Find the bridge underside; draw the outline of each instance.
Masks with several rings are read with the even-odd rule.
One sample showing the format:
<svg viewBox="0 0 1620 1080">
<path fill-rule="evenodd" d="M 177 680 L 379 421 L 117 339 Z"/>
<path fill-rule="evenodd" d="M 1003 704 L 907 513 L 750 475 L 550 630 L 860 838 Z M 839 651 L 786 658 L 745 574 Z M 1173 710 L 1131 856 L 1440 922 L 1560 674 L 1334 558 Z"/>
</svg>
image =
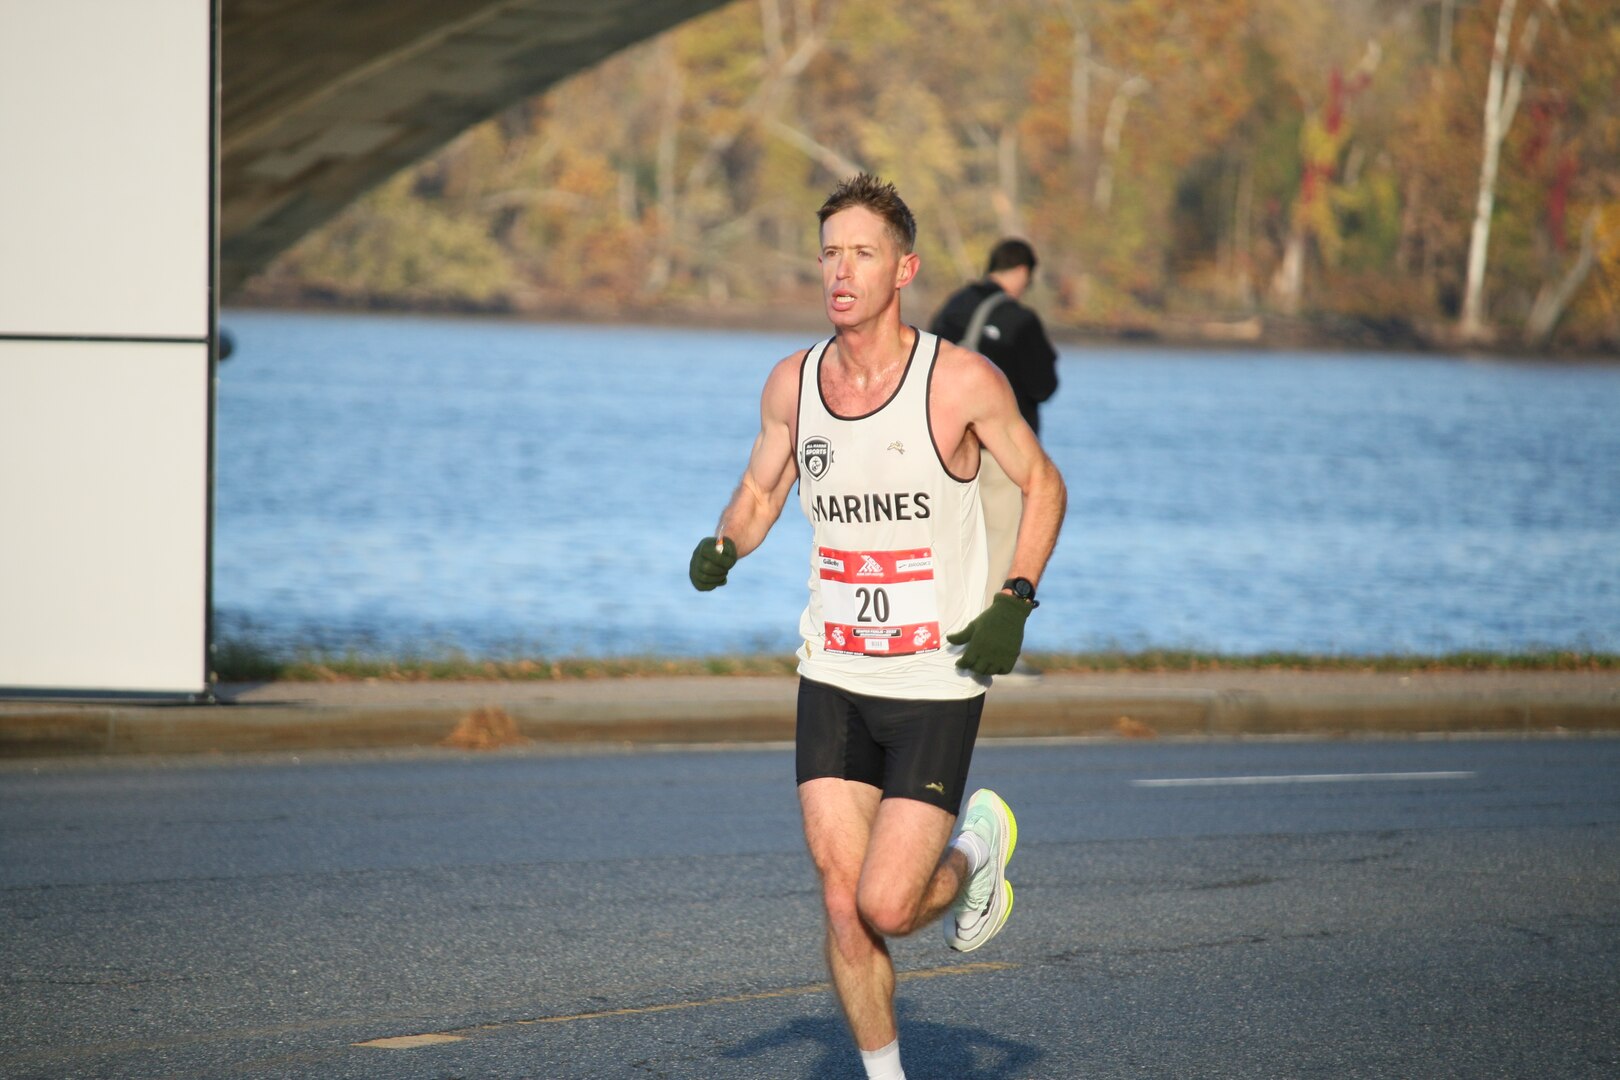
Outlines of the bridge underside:
<svg viewBox="0 0 1620 1080">
<path fill-rule="evenodd" d="M 221 290 L 226 297 L 291 244 L 381 181 L 440 147 L 469 127 L 622 49 L 729 0 L 339 0 L 226 0 L 222 3 L 220 181 Z"/>
</svg>

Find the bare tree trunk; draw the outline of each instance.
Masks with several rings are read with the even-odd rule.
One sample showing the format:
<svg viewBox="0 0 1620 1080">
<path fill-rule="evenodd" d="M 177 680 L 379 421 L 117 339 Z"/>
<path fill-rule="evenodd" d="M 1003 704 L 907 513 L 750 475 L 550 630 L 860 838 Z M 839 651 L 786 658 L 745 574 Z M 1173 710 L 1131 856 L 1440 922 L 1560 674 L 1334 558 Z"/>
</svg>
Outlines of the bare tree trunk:
<svg viewBox="0 0 1620 1080">
<path fill-rule="evenodd" d="M 1071 74 L 1071 92 L 1069 125 L 1071 150 L 1077 172 L 1083 172 L 1091 155 L 1089 128 L 1090 94 L 1092 60 L 1090 34 L 1082 27 L 1077 27 L 1072 35 L 1074 56 Z"/>
<path fill-rule="evenodd" d="M 1301 307 L 1311 239 L 1315 239 L 1318 251 L 1325 263 L 1332 265 L 1341 246 L 1339 234 L 1332 212 L 1332 188 L 1341 181 L 1338 160 L 1346 144 L 1352 147 L 1345 161 L 1345 176 L 1352 182 L 1362 157 L 1357 147 L 1349 143 L 1351 123 L 1346 119 L 1350 99 L 1368 85 L 1382 60 L 1382 49 L 1376 39 L 1369 39 L 1348 85 L 1332 79 L 1327 101 L 1308 110 L 1301 139 L 1302 172 L 1299 191 L 1291 212 L 1290 229 L 1281 260 L 1270 283 L 1273 300 L 1281 311 L 1292 315 Z"/>
<path fill-rule="evenodd" d="M 1489 73 L 1484 111 L 1483 150 L 1474 220 L 1471 230 L 1463 306 L 1457 331 L 1463 341 L 1477 341 L 1486 337 L 1483 289 L 1501 146 L 1510 127 L 1522 94 L 1525 59 L 1533 47 L 1539 28 L 1539 13 L 1533 13 L 1528 17 L 1516 48 L 1512 48 L 1511 35 L 1516 0 L 1501 0 Z M 1558 0 L 1544 0 L 1551 9 Z"/>
<path fill-rule="evenodd" d="M 677 223 L 676 159 L 679 111 L 682 86 L 681 70 L 675 56 L 672 40 L 666 37 L 659 45 L 661 63 L 665 66 L 667 85 L 660 121 L 655 168 L 656 200 L 659 218 L 655 247 L 644 289 L 647 294 L 656 295 L 666 288 L 673 274 L 673 255 Z"/>
<path fill-rule="evenodd" d="M 1245 309 L 1253 309 L 1256 300 L 1253 277 L 1252 236 L 1253 225 L 1254 171 L 1252 162 L 1246 159 L 1239 164 L 1232 227 L 1231 256 L 1233 261 L 1228 275 L 1232 299 Z"/>
<path fill-rule="evenodd" d="M 1018 140 L 1015 127 L 1011 123 L 1000 131 L 997 141 L 997 187 L 992 196 L 992 202 L 997 212 L 999 226 L 1003 236 L 1023 235 L 1024 231 L 1019 208 L 1017 155 Z"/>
<path fill-rule="evenodd" d="M 961 226 L 954 209 L 952 200 L 946 199 L 940 201 L 936 209 L 951 257 L 956 269 L 958 278 L 965 280 L 974 278 L 978 269 L 968 251 Z"/>
<path fill-rule="evenodd" d="M 1103 152 L 1094 189 L 1093 204 L 1099 212 L 1107 213 L 1111 204 L 1115 160 L 1119 151 L 1130 101 L 1133 97 L 1146 92 L 1151 84 L 1140 75 L 1132 75 L 1117 88 L 1110 102 L 1103 132 Z"/>
<path fill-rule="evenodd" d="M 1091 38 L 1085 15 L 1073 0 L 1059 0 L 1058 5 L 1071 30 L 1071 52 L 1069 130 L 1069 145 L 1076 175 L 1083 175 L 1091 155 L 1091 143 L 1089 129 L 1091 78 L 1093 67 Z"/>
<path fill-rule="evenodd" d="M 760 0 L 762 31 L 767 61 L 770 66 L 775 67 L 781 64 L 786 54 L 785 39 L 783 33 L 783 22 L 778 0 Z"/>
<path fill-rule="evenodd" d="M 628 226 L 633 226 L 639 218 L 639 214 L 634 175 L 630 169 L 622 167 L 617 170 L 618 184 L 618 208 L 621 222 Z"/>
<path fill-rule="evenodd" d="M 1575 261 L 1558 282 L 1547 281 L 1538 293 L 1528 317 L 1524 332 L 1524 343 L 1532 348 L 1540 348 L 1546 344 L 1570 303 L 1585 282 L 1596 261 L 1597 250 L 1596 235 L 1599 213 L 1595 210 L 1589 214 L 1583 227 L 1581 248 Z"/>
<path fill-rule="evenodd" d="M 1302 298 L 1308 235 L 1301 219 L 1296 214 L 1285 245 L 1282 259 L 1272 279 L 1271 291 L 1278 308 L 1286 314 L 1296 314 L 1299 308 Z"/>
<path fill-rule="evenodd" d="M 1424 196 L 1425 190 L 1420 177 L 1415 173 L 1408 181 L 1402 201 L 1402 209 L 1395 258 L 1395 264 L 1398 270 L 1409 276 L 1413 273 L 1416 262 L 1414 253 L 1418 249 L 1422 216 L 1424 212 Z"/>
</svg>

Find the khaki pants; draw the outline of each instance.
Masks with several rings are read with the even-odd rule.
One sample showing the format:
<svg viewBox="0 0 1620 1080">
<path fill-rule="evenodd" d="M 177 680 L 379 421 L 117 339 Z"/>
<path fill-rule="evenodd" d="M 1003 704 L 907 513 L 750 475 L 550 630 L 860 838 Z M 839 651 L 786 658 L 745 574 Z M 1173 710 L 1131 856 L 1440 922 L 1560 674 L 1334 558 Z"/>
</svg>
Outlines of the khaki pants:
<svg viewBox="0 0 1620 1080">
<path fill-rule="evenodd" d="M 1022 511 L 1022 492 L 987 451 L 980 454 L 979 493 L 986 529 L 989 573 L 983 606 L 988 607 L 1008 576 L 1013 558 Z"/>
</svg>

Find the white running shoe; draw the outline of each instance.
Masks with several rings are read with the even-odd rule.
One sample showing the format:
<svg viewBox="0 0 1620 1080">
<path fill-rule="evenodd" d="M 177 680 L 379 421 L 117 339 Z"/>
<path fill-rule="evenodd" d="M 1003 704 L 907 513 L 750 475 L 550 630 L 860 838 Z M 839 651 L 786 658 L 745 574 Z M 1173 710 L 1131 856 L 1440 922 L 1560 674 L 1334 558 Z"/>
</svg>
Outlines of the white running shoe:
<svg viewBox="0 0 1620 1080">
<path fill-rule="evenodd" d="M 1012 856 L 1017 840 L 1016 819 L 1007 804 L 992 790 L 981 788 L 970 795 L 962 819 L 962 831 L 973 831 L 986 845 L 992 856 L 969 879 L 966 887 L 953 905 L 943 923 L 946 942 L 953 949 L 964 952 L 976 950 L 996 935 L 1009 917 L 1013 904 L 1013 890 L 1005 875 L 1005 866 Z"/>
</svg>

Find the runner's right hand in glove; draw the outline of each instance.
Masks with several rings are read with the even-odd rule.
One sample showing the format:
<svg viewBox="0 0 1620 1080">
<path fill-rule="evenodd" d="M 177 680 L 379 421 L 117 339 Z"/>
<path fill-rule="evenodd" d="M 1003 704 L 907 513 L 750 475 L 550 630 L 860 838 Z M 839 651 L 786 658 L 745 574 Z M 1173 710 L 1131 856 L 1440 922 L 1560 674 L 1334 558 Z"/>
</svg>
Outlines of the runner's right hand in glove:
<svg viewBox="0 0 1620 1080">
<path fill-rule="evenodd" d="M 689 577 L 694 587 L 700 591 L 709 591 L 726 584 L 727 573 L 737 563 L 738 555 L 734 542 L 728 538 L 720 541 L 711 536 L 700 541 L 692 556 L 689 569 Z"/>
</svg>

